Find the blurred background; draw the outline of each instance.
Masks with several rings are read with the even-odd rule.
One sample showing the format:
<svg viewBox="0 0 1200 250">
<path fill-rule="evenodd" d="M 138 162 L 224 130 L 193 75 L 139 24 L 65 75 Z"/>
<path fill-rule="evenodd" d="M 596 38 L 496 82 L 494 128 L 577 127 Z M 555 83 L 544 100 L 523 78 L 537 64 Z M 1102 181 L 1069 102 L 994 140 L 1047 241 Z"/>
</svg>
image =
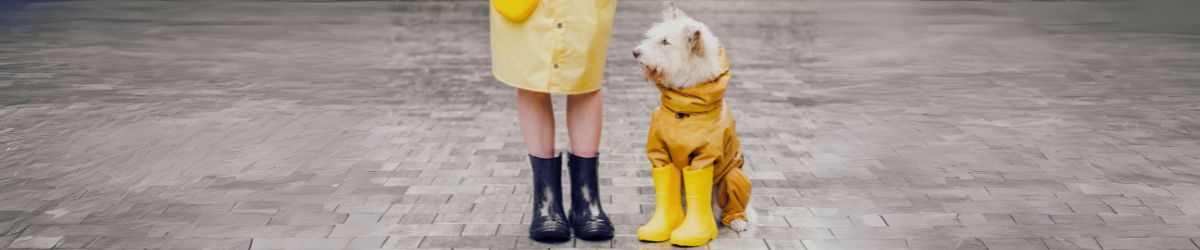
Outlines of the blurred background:
<svg viewBox="0 0 1200 250">
<path fill-rule="evenodd" d="M 629 52 L 660 12 L 660 1 L 620 0 L 603 87 L 606 105 L 601 174 L 606 207 L 619 232 L 613 241 L 542 244 L 527 239 L 530 174 L 516 123 L 514 90 L 491 78 L 486 1 L 50 1 L 0 0 L 0 248 L 366 248 L 670 248 L 637 241 L 633 232 L 653 211 L 653 191 L 644 150 L 649 113 L 658 105 L 658 92 L 644 81 Z M 752 230 L 740 233 L 724 230 L 710 248 L 742 249 L 1200 249 L 1200 14 L 1200 0 L 1108 1 L 913 1 L 909 0 L 679 1 L 677 6 L 712 28 L 727 49 L 734 74 L 727 98 L 736 116 L 754 190 Z M 565 98 L 555 97 L 560 125 Z M 565 126 L 559 126 L 559 147 L 565 149 Z"/>
</svg>

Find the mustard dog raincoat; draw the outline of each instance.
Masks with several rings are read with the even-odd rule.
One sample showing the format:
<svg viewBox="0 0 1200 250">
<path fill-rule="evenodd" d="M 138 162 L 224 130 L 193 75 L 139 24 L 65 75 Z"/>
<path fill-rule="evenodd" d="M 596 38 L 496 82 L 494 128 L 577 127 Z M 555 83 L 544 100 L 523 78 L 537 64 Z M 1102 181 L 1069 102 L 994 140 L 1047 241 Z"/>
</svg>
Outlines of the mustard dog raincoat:
<svg viewBox="0 0 1200 250">
<path fill-rule="evenodd" d="M 745 219 L 744 211 L 750 199 L 751 183 L 741 169 L 744 161 L 740 150 L 740 142 L 735 132 L 736 123 L 723 102 L 728 80 L 731 76 L 724 48 L 719 48 L 724 72 L 713 80 L 683 89 L 676 89 L 665 86 L 661 83 L 655 84 L 661 94 L 661 106 L 653 112 L 647 144 L 647 155 L 651 163 L 656 167 L 671 165 L 693 169 L 714 167 L 714 183 L 717 202 L 722 208 L 721 223 L 727 225 L 733 219 Z"/>
</svg>

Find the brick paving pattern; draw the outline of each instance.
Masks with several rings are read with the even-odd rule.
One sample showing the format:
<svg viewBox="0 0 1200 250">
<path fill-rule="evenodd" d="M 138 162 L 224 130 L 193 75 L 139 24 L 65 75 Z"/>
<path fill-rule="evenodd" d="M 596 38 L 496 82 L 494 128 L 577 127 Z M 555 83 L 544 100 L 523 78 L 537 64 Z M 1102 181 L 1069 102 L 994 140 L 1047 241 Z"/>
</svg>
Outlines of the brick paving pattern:
<svg viewBox="0 0 1200 250">
<path fill-rule="evenodd" d="M 657 91 L 645 84 L 627 52 L 657 17 L 659 2 L 621 0 L 603 90 L 607 102 L 602 155 L 602 192 L 618 233 L 613 241 L 542 244 L 527 239 L 530 173 L 515 120 L 514 91 L 490 78 L 485 1 L 354 2 L 64 1 L 0 3 L 0 240 L 0 248 L 310 248 L 657 248 L 670 246 L 638 242 L 633 234 L 653 209 L 653 191 L 643 150 L 650 111 L 657 106 Z M 741 234 L 726 230 L 707 247 L 730 249 L 1200 249 L 1200 41 L 1194 29 L 1173 29 L 1172 7 L 1143 2 L 776 1 L 724 2 L 687 0 L 678 5 L 713 28 L 728 48 L 734 72 L 728 99 L 737 117 L 754 189 L 752 229 Z M 566 145 L 564 126 L 559 125 L 559 145 Z M 555 98 L 561 124 L 564 99 Z"/>
</svg>

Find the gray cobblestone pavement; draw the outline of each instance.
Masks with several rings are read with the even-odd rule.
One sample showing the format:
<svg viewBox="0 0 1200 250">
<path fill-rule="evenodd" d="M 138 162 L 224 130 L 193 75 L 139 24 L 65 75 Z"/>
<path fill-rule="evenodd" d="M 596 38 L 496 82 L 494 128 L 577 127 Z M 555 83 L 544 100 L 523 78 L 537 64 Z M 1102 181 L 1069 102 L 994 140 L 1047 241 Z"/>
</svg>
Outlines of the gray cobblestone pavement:
<svg viewBox="0 0 1200 250">
<path fill-rule="evenodd" d="M 530 174 L 514 117 L 514 91 L 490 78 L 485 2 L 54 1 L 29 4 L 0 2 L 0 191 L 0 247 L 17 248 L 605 248 L 670 247 L 635 241 L 635 229 L 652 212 L 653 192 L 643 149 L 650 110 L 657 106 L 656 90 L 645 84 L 627 52 L 657 15 L 657 1 L 621 1 L 603 90 L 607 104 L 602 155 L 603 194 L 618 231 L 613 241 L 542 244 L 527 239 Z M 1187 22 L 1188 9 L 1152 2 L 815 1 L 719 2 L 688 0 L 678 5 L 713 28 L 728 48 L 735 73 L 728 99 L 738 119 L 754 190 L 754 228 L 741 234 L 726 230 L 707 247 L 737 249 L 1200 249 L 1200 37 Z"/>
</svg>

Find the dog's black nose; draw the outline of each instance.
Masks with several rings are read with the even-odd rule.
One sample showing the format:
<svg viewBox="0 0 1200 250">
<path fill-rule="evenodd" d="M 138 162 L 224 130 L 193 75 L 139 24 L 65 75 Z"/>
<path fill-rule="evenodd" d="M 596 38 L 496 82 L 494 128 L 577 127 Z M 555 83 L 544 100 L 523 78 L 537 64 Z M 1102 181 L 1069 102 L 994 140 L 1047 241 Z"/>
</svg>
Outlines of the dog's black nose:
<svg viewBox="0 0 1200 250">
<path fill-rule="evenodd" d="M 634 59 L 635 57 L 635 59 L 640 57 L 641 53 L 639 51 L 635 50 L 632 52 Z"/>
</svg>

